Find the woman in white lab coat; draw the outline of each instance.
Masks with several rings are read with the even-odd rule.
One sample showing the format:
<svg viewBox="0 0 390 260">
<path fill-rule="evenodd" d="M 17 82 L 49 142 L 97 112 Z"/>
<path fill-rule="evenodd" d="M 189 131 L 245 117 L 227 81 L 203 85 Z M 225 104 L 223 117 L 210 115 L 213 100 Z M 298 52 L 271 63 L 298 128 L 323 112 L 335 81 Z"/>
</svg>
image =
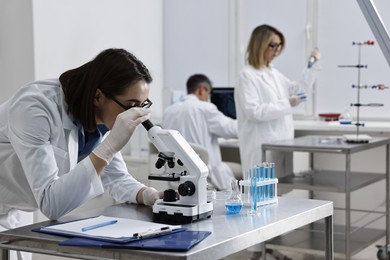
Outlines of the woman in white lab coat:
<svg viewBox="0 0 390 260">
<path fill-rule="evenodd" d="M 130 175 L 119 151 L 129 140 L 135 128 L 149 117 L 151 103 L 148 98 L 149 92 L 149 84 L 152 79 L 146 67 L 133 55 L 122 49 L 107 49 L 99 54 L 95 59 L 77 68 L 63 73 L 59 79 L 32 82 L 24 86 L 12 97 L 0 106 L 0 228 L 4 230 L 17 227 L 32 221 L 21 222 L 23 212 L 31 212 L 38 209 L 50 219 L 57 219 L 107 190 L 111 196 L 120 202 L 126 202 L 153 205 L 156 199 L 161 198 L 163 194 L 143 185 Z M 105 139 L 101 141 L 106 132 Z"/>
<path fill-rule="evenodd" d="M 313 69 L 307 70 L 302 81 L 292 81 L 287 78 L 272 65 L 272 61 L 281 53 L 285 45 L 285 40 L 284 36 L 280 31 L 273 27 L 268 25 L 260 25 L 253 30 L 246 52 L 246 66 L 239 72 L 239 82 L 235 89 L 235 100 L 238 125 L 238 131 L 241 162 L 244 175 L 244 179 L 249 169 L 262 162 L 262 144 L 273 141 L 294 139 L 294 130 L 292 112 L 292 108 L 298 105 L 306 99 L 305 94 L 315 81 L 315 74 Z M 277 178 L 292 173 L 292 154 L 280 152 L 267 152 L 267 161 L 271 162 L 275 162 L 275 172 Z M 261 255 L 261 247 L 257 246 L 251 248 L 254 252 L 252 259 L 258 259 Z M 312 61 L 316 61 L 319 57 L 318 48 L 311 53 Z"/>
<path fill-rule="evenodd" d="M 274 27 L 267 25 L 261 25 L 253 30 L 247 49 L 246 56 L 246 66 L 239 72 L 239 82 L 235 89 L 235 99 L 237 114 L 239 137 L 239 141 L 241 161 L 244 174 L 253 166 L 262 162 L 262 152 L 261 147 L 263 143 L 294 138 L 294 131 L 292 113 L 292 108 L 300 104 L 306 98 L 305 94 L 315 81 L 313 68 L 309 70 L 301 81 L 292 81 L 287 78 L 272 65 L 272 61 L 281 53 L 285 45 L 285 39 L 282 33 Z M 274 152 L 269 154 L 267 151 L 267 161 L 274 161 L 276 164 L 276 173 L 279 177 L 287 173 L 292 164 L 292 154 Z M 310 54 L 315 60 L 319 58 L 319 53 L 317 49 Z"/>
</svg>

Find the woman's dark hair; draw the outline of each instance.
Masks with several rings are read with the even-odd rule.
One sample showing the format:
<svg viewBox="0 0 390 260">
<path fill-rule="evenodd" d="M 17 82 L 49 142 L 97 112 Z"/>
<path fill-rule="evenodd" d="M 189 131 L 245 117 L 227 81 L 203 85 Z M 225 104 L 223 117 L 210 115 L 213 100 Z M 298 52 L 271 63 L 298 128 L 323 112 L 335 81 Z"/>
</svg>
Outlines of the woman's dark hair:
<svg viewBox="0 0 390 260">
<path fill-rule="evenodd" d="M 77 68 L 64 72 L 59 79 L 61 83 L 68 106 L 68 112 L 83 126 L 86 131 L 94 131 L 96 128 L 94 100 L 96 91 L 100 89 L 103 94 L 114 96 L 123 94 L 126 89 L 135 83 L 140 80 L 145 80 L 147 84 L 153 80 L 146 66 L 132 54 L 123 49 L 108 49 L 101 52 L 96 58 L 85 64 Z"/>
</svg>

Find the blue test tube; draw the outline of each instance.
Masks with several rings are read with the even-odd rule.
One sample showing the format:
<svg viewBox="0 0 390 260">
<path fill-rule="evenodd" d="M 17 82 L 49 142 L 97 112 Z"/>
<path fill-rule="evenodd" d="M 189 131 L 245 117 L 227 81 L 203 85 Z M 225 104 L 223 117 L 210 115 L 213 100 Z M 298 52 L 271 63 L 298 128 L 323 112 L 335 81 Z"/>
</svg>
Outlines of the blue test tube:
<svg viewBox="0 0 390 260">
<path fill-rule="evenodd" d="M 256 176 L 257 182 L 261 181 L 261 176 L 262 172 L 261 165 L 257 165 L 256 168 Z M 262 186 L 257 186 L 257 201 L 262 201 Z"/>
<path fill-rule="evenodd" d="M 265 166 L 263 162 L 261 165 L 260 171 L 261 171 L 260 177 L 260 181 L 263 182 L 265 179 Z M 266 186 L 259 186 L 261 187 L 260 191 L 261 189 L 261 201 L 265 201 L 266 199 Z"/>
<path fill-rule="evenodd" d="M 268 162 L 263 162 L 264 170 L 264 180 L 266 181 L 270 180 L 270 170 Z M 270 198 L 270 189 L 271 191 L 270 185 L 266 185 L 264 190 L 265 198 L 265 200 L 269 200 Z"/>
<path fill-rule="evenodd" d="M 270 174 L 270 178 L 273 179 L 275 178 L 275 163 L 271 162 L 270 164 L 269 162 Z M 270 194 L 272 199 L 274 198 L 275 194 L 275 183 L 271 185 L 271 189 Z"/>
<path fill-rule="evenodd" d="M 257 180 L 256 175 L 256 167 L 254 167 L 249 169 L 250 191 L 251 213 L 255 213 L 257 209 L 257 189 L 256 184 Z"/>
</svg>

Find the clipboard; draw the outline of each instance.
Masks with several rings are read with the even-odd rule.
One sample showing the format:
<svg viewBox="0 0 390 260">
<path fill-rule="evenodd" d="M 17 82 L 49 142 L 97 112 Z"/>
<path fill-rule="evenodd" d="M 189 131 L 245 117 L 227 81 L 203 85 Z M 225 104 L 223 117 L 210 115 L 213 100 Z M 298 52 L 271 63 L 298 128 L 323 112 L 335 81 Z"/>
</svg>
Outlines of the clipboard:
<svg viewBox="0 0 390 260">
<path fill-rule="evenodd" d="M 62 223 L 60 223 L 44 227 L 35 228 L 31 231 L 69 237 L 86 238 L 92 240 L 96 240 L 115 243 L 125 243 L 138 240 L 145 239 L 145 237 L 157 237 L 161 235 L 166 235 L 174 232 L 184 231 L 180 225 L 167 225 L 144 221 L 114 217 L 100 216 L 83 219 Z"/>
<path fill-rule="evenodd" d="M 196 245 L 210 235 L 212 233 L 209 231 L 192 231 L 183 229 L 183 231 L 179 232 L 173 232 L 170 234 L 157 237 L 133 241 L 125 243 L 114 243 L 83 238 L 73 238 L 65 240 L 59 243 L 59 245 L 64 246 L 70 246 L 93 247 L 106 248 L 129 249 L 147 250 L 158 251 L 172 251 L 183 252 L 187 251 Z"/>
</svg>

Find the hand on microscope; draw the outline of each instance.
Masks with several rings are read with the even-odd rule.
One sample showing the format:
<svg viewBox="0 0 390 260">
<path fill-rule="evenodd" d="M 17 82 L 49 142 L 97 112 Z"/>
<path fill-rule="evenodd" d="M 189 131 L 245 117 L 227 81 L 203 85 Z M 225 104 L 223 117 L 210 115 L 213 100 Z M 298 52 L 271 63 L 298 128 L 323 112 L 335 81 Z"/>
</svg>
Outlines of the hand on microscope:
<svg viewBox="0 0 390 260">
<path fill-rule="evenodd" d="M 298 93 L 289 97 L 289 101 L 291 106 L 294 107 L 298 106 L 301 103 L 305 101 L 307 97 L 305 93 L 301 92 L 302 93 Z"/>
<path fill-rule="evenodd" d="M 161 199 L 163 199 L 163 196 L 164 192 L 162 191 L 157 191 L 155 188 L 151 187 L 144 187 L 138 192 L 137 197 L 137 201 L 139 204 L 143 204 L 149 206 L 153 206 L 156 200 Z"/>
<path fill-rule="evenodd" d="M 308 67 L 308 69 L 312 68 L 313 65 L 320 59 L 321 55 L 319 49 L 319 48 L 315 47 L 317 48 L 314 48 L 310 54 L 308 61 L 307 69 Z"/>
<path fill-rule="evenodd" d="M 109 164 L 113 158 L 114 154 L 121 150 L 124 146 L 129 140 L 133 133 L 135 129 L 138 125 L 146 120 L 150 117 L 151 109 L 140 108 L 134 107 L 123 112 L 118 115 L 110 132 L 107 137 L 103 140 L 93 152 L 96 156 L 104 160 Z"/>
</svg>

